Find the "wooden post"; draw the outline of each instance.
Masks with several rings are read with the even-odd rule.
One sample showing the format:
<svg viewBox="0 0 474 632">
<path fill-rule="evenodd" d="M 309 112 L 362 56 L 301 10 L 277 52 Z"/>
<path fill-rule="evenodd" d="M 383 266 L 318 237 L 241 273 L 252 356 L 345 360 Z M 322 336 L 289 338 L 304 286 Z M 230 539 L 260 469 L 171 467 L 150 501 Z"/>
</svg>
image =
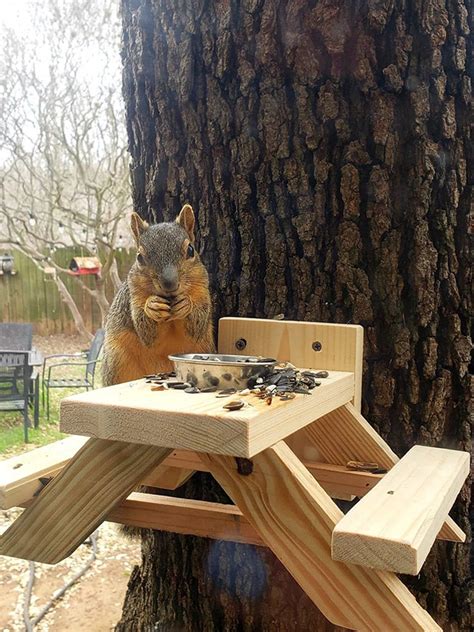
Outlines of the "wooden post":
<svg viewBox="0 0 474 632">
<path fill-rule="evenodd" d="M 128 495 L 150 470 L 157 466 L 170 453 L 171 449 L 90 438 L 59 475 L 52 480 L 34 501 L 0 538 L 0 554 L 52 564 L 57 563 L 69 555 L 99 526 L 111 509 Z"/>
<path fill-rule="evenodd" d="M 317 606 L 332 623 L 351 629 L 391 632 L 428 631 L 442 630 L 395 575 L 336 562 L 331 559 L 331 533 L 343 514 L 285 444 L 281 442 L 252 458 L 244 474 L 239 474 L 236 460 L 231 457 L 208 454 L 204 459 L 212 473 L 264 540 Z"/>
</svg>

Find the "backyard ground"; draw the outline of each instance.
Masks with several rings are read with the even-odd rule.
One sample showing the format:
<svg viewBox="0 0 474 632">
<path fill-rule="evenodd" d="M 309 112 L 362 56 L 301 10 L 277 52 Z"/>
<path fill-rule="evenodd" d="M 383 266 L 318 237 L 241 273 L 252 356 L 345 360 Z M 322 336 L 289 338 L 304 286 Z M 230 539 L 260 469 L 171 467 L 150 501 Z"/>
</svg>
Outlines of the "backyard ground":
<svg viewBox="0 0 474 632">
<path fill-rule="evenodd" d="M 120 617 L 122 604 L 130 572 L 139 561 L 140 547 L 138 543 L 129 542 L 118 534 L 115 525 L 105 523 L 98 529 L 97 548 L 97 558 L 87 573 L 71 587 L 34 629 L 38 631 L 65 632 L 103 632 L 113 629 Z M 15 632 L 25 630 L 24 615 L 24 597 L 30 574 L 30 565 L 26 561 L 0 556 L 0 632 Z M 41 411 L 39 430 L 30 429 L 30 444 L 23 444 L 22 417 L 13 413 L 0 413 L 0 460 L 61 438 L 58 428 L 58 416 L 59 400 L 68 393 L 59 389 L 53 392 L 50 422 Z M 63 562 L 54 566 L 34 564 L 34 583 L 31 601 L 30 618 L 34 618 L 61 587 L 80 570 L 91 556 L 91 544 L 86 542 L 71 556 Z M 88 342 L 78 337 L 57 335 L 46 337 L 35 337 L 33 344 L 45 354 L 76 352 L 87 348 Z M 0 533 L 4 531 L 21 510 L 14 509 L 4 512 L 0 511 Z"/>
</svg>

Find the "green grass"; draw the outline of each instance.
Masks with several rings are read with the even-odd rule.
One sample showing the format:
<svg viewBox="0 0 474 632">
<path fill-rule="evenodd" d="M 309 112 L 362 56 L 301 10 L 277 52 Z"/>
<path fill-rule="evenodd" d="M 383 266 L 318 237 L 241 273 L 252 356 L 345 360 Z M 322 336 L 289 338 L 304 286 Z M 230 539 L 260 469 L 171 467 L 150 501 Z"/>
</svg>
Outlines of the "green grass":
<svg viewBox="0 0 474 632">
<path fill-rule="evenodd" d="M 83 392 L 79 389 L 50 389 L 50 420 L 46 416 L 46 408 L 42 409 L 40 390 L 40 406 L 39 425 L 37 429 L 31 427 L 28 432 L 29 436 L 29 441 L 26 445 L 24 441 L 23 420 L 22 414 L 13 412 L 0 412 L 0 458 L 14 455 L 58 440 L 68 435 L 59 432 L 59 408 L 61 400 L 66 396 Z M 83 373 L 75 373 L 73 368 L 67 370 L 67 376 L 83 377 Z M 30 419 L 33 424 L 33 413 L 30 408 Z M 100 379 L 96 383 L 96 387 L 100 386 Z M 98 367 L 96 375 L 101 375 Z"/>
</svg>

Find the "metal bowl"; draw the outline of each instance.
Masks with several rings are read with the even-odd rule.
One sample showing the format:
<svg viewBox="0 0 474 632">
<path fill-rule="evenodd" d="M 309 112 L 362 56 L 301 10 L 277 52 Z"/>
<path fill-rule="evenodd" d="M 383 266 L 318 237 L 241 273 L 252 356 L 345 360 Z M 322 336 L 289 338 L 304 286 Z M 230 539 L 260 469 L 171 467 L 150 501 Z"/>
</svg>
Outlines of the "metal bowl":
<svg viewBox="0 0 474 632">
<path fill-rule="evenodd" d="M 215 387 L 222 389 L 232 387 L 239 389 L 246 388 L 247 382 L 250 377 L 263 375 L 271 370 L 278 361 L 271 358 L 261 358 L 254 356 L 215 354 L 192 354 L 179 354 L 167 356 L 174 364 L 177 377 L 180 381 L 187 382 L 199 388 Z"/>
</svg>

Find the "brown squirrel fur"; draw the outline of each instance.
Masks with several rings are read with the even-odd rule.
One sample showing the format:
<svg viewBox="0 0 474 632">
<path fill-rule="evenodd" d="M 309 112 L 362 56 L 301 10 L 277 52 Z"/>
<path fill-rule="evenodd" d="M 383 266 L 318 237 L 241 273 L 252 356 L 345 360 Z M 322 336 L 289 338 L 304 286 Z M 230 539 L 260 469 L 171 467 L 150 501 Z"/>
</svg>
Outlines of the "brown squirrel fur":
<svg viewBox="0 0 474 632">
<path fill-rule="evenodd" d="M 175 222 L 148 225 L 136 213 L 132 213 L 131 224 L 137 247 L 137 259 L 114 299 L 107 319 L 104 348 L 103 385 L 110 385 L 136 379 L 148 374 L 173 370 L 167 355 L 174 353 L 203 352 L 213 351 L 212 313 L 207 272 L 194 248 L 194 214 L 190 205 L 185 204 Z"/>
</svg>

